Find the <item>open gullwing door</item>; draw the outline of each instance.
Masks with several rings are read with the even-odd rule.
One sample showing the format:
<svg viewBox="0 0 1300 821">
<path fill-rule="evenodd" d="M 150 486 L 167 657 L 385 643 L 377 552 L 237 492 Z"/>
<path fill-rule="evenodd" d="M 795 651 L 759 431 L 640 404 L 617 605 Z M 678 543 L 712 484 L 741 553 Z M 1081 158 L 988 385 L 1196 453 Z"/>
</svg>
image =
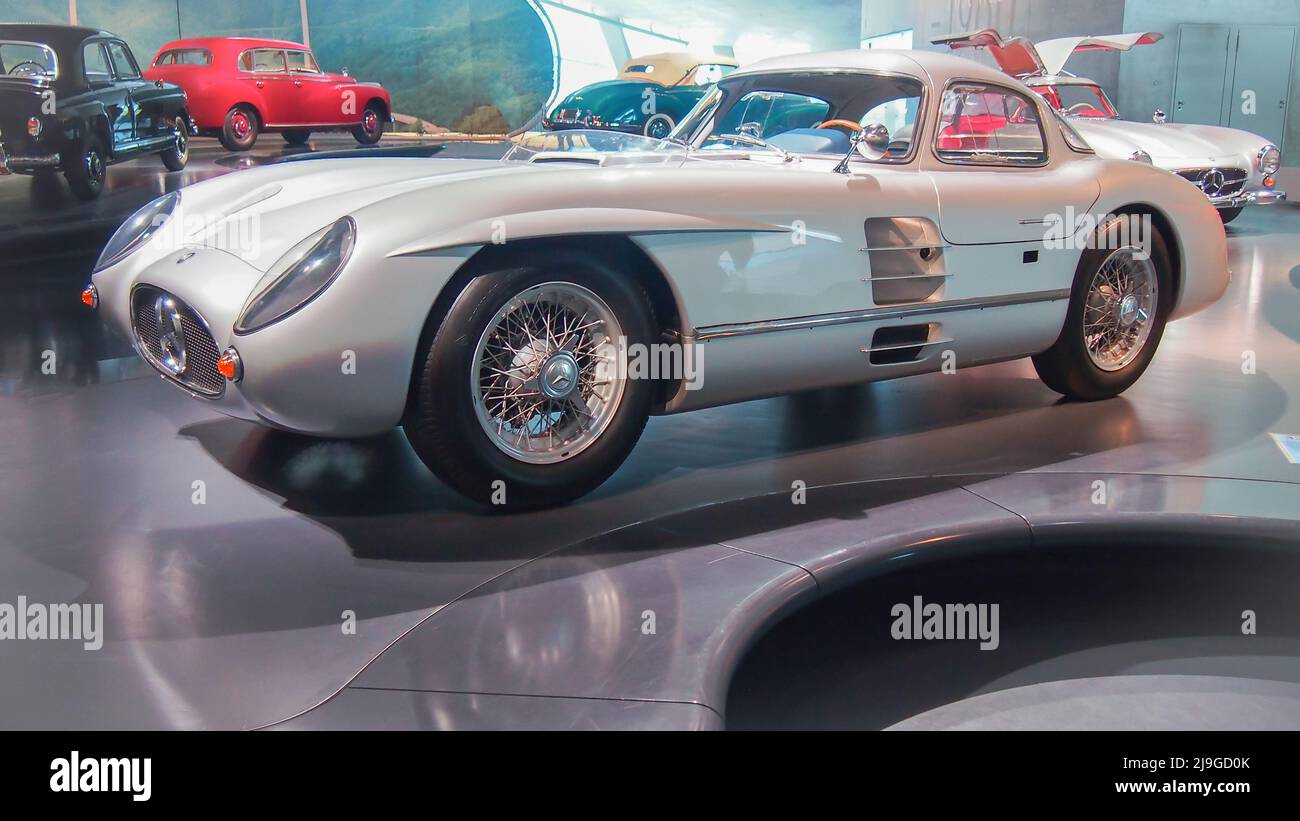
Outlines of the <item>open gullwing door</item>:
<svg viewBox="0 0 1300 821">
<path fill-rule="evenodd" d="M 934 45 L 946 45 L 954 50 L 962 48 L 982 48 L 987 49 L 1004 72 L 1014 77 L 1020 78 L 1045 73 L 1044 65 L 1034 44 L 1025 37 L 1003 38 L 997 30 L 990 28 L 968 33 L 948 35 L 931 41 Z"/>
<path fill-rule="evenodd" d="M 1164 38 L 1161 32 L 1139 32 L 1109 35 L 1080 36 L 1051 39 L 1036 44 L 1023 37 L 1003 38 L 994 28 L 952 35 L 932 40 L 933 45 L 946 45 L 953 49 L 966 48 L 983 48 L 988 50 L 1002 70 L 1013 77 L 1022 78 L 1038 75 L 1058 75 L 1070 57 L 1077 52 L 1102 50 L 1127 51 L 1139 45 L 1152 44 Z"/>
<path fill-rule="evenodd" d="M 1072 54 L 1078 52 L 1103 50 L 1128 51 L 1136 46 L 1152 44 L 1164 38 L 1161 32 L 1137 32 L 1112 35 L 1058 38 L 1037 43 L 1035 49 L 1048 75 L 1059 74 Z"/>
</svg>

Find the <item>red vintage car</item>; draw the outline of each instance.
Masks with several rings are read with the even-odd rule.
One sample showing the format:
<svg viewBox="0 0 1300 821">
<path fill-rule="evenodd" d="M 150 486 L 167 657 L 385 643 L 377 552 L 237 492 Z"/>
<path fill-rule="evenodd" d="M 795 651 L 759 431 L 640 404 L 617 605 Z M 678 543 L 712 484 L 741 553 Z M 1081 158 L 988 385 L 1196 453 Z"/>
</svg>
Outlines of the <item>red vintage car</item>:
<svg viewBox="0 0 1300 821">
<path fill-rule="evenodd" d="M 386 123 L 392 123 L 390 94 L 377 83 L 361 83 L 345 74 L 333 74 L 322 71 L 309 48 L 295 42 L 254 38 L 222 37 L 181 39 L 162 46 L 144 76 L 181 86 L 187 94 L 190 112 L 200 134 L 218 137 L 229 151 L 251 150 L 261 132 L 278 131 L 290 145 L 302 145 L 313 131 L 350 131 L 358 142 L 367 145 L 380 141 Z"/>
</svg>

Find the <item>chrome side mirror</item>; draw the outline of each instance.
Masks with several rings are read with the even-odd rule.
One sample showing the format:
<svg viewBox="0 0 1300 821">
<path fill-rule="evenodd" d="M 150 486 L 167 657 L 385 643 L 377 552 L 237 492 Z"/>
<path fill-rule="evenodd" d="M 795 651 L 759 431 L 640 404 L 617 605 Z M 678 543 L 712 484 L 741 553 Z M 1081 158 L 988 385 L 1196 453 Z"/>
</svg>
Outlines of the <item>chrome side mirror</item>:
<svg viewBox="0 0 1300 821">
<path fill-rule="evenodd" d="M 762 139 L 762 127 L 760 123 L 756 122 L 744 122 L 738 129 L 739 134 L 755 139 Z"/>
<path fill-rule="evenodd" d="M 845 174 L 849 173 L 849 161 L 855 152 L 871 161 L 877 161 L 883 158 L 888 152 L 890 141 L 890 136 L 887 127 L 877 123 L 864 125 L 861 130 L 852 135 L 850 150 L 833 169 L 836 173 Z"/>
<path fill-rule="evenodd" d="M 877 123 L 871 123 L 864 126 L 860 132 L 855 135 L 853 144 L 858 153 L 868 160 L 877 161 L 883 158 L 888 152 L 890 141 L 890 135 L 888 130 L 884 125 Z"/>
<path fill-rule="evenodd" d="M 1164 124 L 1167 120 L 1167 115 L 1165 111 L 1161 109 L 1157 109 L 1153 112 L 1152 121 L 1157 124 Z"/>
<path fill-rule="evenodd" d="M 341 74 L 344 76 L 350 76 L 349 71 L 349 70 L 345 65 L 341 70 Z"/>
</svg>

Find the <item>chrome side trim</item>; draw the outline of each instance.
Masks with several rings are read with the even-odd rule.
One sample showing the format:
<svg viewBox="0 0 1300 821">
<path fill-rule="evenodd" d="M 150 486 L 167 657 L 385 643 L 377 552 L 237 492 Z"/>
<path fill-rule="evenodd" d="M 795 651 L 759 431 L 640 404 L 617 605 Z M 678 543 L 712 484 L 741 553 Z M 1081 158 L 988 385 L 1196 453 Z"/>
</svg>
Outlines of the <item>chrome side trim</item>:
<svg viewBox="0 0 1300 821">
<path fill-rule="evenodd" d="M 1071 289 L 1062 289 L 945 301 L 873 308 L 854 311 L 742 323 L 697 327 L 689 337 L 698 342 L 719 338 L 792 330 L 812 329 L 837 325 L 921 316 L 969 310 L 1019 305 L 1067 299 L 1071 296 Z"/>
<path fill-rule="evenodd" d="M 900 343 L 880 346 L 873 346 L 860 348 L 861 352 L 867 354 L 911 349 L 937 345 L 953 343 L 955 339 L 949 338 L 943 338 L 929 341 Z"/>
<path fill-rule="evenodd" d="M 919 273 L 915 274 L 878 276 L 865 276 L 860 279 L 864 282 L 901 281 L 940 278 L 950 278 L 955 275 L 951 273 Z"/>
<path fill-rule="evenodd" d="M 862 247 L 858 249 L 861 252 L 905 251 L 914 251 L 949 248 L 951 245 L 944 243 L 925 243 L 921 244 L 915 244 L 888 246 L 872 247 Z"/>
</svg>

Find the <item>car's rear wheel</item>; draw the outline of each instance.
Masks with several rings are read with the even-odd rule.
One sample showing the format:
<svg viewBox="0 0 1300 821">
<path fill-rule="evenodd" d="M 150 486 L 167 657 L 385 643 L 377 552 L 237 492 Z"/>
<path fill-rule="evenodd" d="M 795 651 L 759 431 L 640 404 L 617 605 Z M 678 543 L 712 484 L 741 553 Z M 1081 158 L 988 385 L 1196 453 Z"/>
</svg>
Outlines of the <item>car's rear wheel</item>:
<svg viewBox="0 0 1300 821">
<path fill-rule="evenodd" d="M 283 138 L 286 143 L 292 146 L 301 146 L 307 143 L 311 135 L 311 131 L 304 129 L 291 129 L 283 132 Z"/>
<path fill-rule="evenodd" d="M 652 380 L 628 378 L 627 346 L 653 342 L 655 324 L 647 295 L 636 281 L 586 256 L 567 254 L 549 258 L 545 266 L 521 265 L 492 271 L 472 279 L 455 300 L 440 328 L 419 353 L 414 401 L 404 425 L 414 449 L 433 472 L 454 489 L 477 501 L 519 509 L 564 503 L 586 494 L 607 479 L 630 453 L 646 423 L 655 389 Z"/>
<path fill-rule="evenodd" d="M 1133 244 L 1121 244 L 1120 217 L 1098 228 L 1094 246 L 1083 252 L 1076 274 L 1071 299 L 1062 333 L 1052 348 L 1032 358 L 1039 377 L 1051 388 L 1069 398 L 1088 401 L 1110 398 L 1123 392 L 1141 376 L 1156 352 L 1172 303 L 1172 270 L 1165 240 L 1153 227 L 1147 250 Z"/>
<path fill-rule="evenodd" d="M 260 124 L 257 114 L 250 107 L 243 105 L 237 105 L 228 111 L 219 137 L 222 144 L 228 151 L 237 152 L 248 151 L 255 145 L 260 131 Z"/>
<path fill-rule="evenodd" d="M 367 106 L 362 113 L 361 122 L 353 130 L 353 136 L 361 145 L 371 145 L 377 143 L 382 138 L 384 126 L 383 112 L 376 106 L 372 104 Z"/>
<path fill-rule="evenodd" d="M 1245 207 L 1236 207 L 1234 208 L 1223 208 L 1217 209 L 1222 221 L 1225 225 L 1233 221 L 1241 214 Z"/>
<path fill-rule="evenodd" d="M 176 133 L 176 145 L 159 154 L 167 170 L 174 172 L 184 170 L 188 160 L 188 144 L 189 134 L 185 126 L 178 123 Z"/>
<path fill-rule="evenodd" d="M 65 176 L 72 192 L 80 199 L 88 201 L 97 199 L 103 191 L 107 173 L 107 156 L 103 141 L 95 134 L 87 134 L 84 139 L 80 156 L 71 159 L 65 169 Z"/>
<path fill-rule="evenodd" d="M 646 122 L 643 128 L 643 134 L 648 137 L 655 139 L 664 139 L 670 134 L 675 126 L 674 120 L 667 114 L 659 113 L 649 118 Z"/>
</svg>

